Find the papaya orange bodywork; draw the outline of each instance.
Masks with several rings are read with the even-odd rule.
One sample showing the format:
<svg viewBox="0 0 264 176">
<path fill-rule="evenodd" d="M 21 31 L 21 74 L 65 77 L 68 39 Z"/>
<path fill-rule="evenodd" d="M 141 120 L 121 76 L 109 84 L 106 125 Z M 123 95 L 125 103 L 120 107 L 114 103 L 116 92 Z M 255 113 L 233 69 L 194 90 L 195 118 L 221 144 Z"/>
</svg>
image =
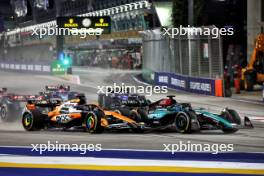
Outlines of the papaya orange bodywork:
<svg viewBox="0 0 264 176">
<path fill-rule="evenodd" d="M 68 115 L 70 116 L 70 117 L 74 119 L 81 118 L 82 117 L 81 113 L 72 113 Z"/>
<path fill-rule="evenodd" d="M 105 127 L 109 125 L 108 121 L 104 118 L 102 118 L 101 121 L 101 126 Z"/>
<path fill-rule="evenodd" d="M 137 123 L 135 121 L 131 119 L 116 112 L 112 111 L 104 111 L 105 115 L 108 116 L 106 115 L 113 116 L 127 122 L 132 123 Z"/>
</svg>

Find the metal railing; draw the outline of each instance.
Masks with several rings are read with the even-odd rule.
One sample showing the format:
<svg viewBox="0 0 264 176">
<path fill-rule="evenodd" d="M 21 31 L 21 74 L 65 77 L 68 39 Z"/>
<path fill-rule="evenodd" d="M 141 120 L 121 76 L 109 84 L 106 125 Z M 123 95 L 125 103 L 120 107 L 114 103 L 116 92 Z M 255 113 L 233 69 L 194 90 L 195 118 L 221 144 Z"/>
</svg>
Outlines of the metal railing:
<svg viewBox="0 0 264 176">
<path fill-rule="evenodd" d="M 220 78 L 223 74 L 223 67 L 222 44 L 221 37 L 215 38 L 211 36 L 194 35 L 190 36 L 186 35 L 182 36 L 178 35 L 173 38 L 169 36 L 163 36 L 159 30 L 149 30 L 141 33 L 143 40 L 143 68 L 149 70 L 161 72 L 168 72 L 195 77 L 214 78 Z"/>
</svg>

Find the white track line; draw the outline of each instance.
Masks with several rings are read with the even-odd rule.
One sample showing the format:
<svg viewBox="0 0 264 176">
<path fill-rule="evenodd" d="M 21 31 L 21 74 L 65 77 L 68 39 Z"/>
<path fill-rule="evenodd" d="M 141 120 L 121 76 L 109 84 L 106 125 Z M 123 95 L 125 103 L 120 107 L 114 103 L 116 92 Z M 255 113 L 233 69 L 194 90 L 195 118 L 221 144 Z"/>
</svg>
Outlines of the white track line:
<svg viewBox="0 0 264 176">
<path fill-rule="evenodd" d="M 102 151 L 107 151 L 105 150 L 114 151 L 124 151 L 139 152 L 162 152 L 166 153 L 166 152 L 162 150 L 146 149 L 127 149 L 121 148 L 123 149 L 111 148 L 102 148 Z M 32 146 L 7 146 L 4 145 L 0 146 L 0 147 L 13 148 L 23 148 L 32 149 Z M 264 152 L 246 152 L 242 151 L 244 152 L 229 152 L 230 154 L 235 153 L 248 153 L 263 154 Z M 152 136 L 156 136 L 158 135 L 154 135 Z M 196 153 L 200 153 L 202 152 L 198 152 Z M 203 152 L 206 153 L 208 152 Z M 169 151 L 168 153 L 170 153 Z M 195 153 L 194 151 L 193 153 Z"/>
<path fill-rule="evenodd" d="M 13 156 L 0 156 L 0 161 L 3 162 L 13 163 L 34 164 L 82 164 L 86 165 L 119 166 L 170 166 L 185 167 L 208 168 L 215 168 L 238 169 L 264 169 L 264 163 L 242 163 L 234 162 L 200 161 L 179 161 L 155 160 L 133 159 L 116 159 L 104 158 L 82 157 L 35 157 Z"/>
</svg>

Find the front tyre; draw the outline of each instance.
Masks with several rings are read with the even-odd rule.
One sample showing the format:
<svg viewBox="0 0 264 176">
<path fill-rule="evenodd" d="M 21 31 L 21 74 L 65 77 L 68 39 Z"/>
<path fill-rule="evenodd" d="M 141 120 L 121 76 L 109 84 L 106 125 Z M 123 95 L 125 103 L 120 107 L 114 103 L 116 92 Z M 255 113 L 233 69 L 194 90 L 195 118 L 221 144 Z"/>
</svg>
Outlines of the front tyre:
<svg viewBox="0 0 264 176">
<path fill-rule="evenodd" d="M 42 129 L 44 126 L 44 115 L 43 115 L 37 110 L 33 110 L 30 112 L 25 112 L 22 117 L 22 123 L 25 130 L 30 131 L 34 131 Z"/>
<path fill-rule="evenodd" d="M 7 118 L 8 113 L 8 109 L 6 105 L 4 103 L 0 108 L 0 118 L 2 122 L 7 122 L 8 120 L 8 116 Z"/>
<path fill-rule="evenodd" d="M 175 119 L 175 123 L 176 131 L 180 133 L 190 133 L 191 131 L 191 119 L 189 115 L 185 112 L 180 112 L 178 113 L 177 114 Z"/>
<path fill-rule="evenodd" d="M 101 126 L 101 122 L 102 114 L 99 112 L 88 112 L 85 118 L 85 130 L 90 133 L 102 133 L 104 130 L 105 129 Z"/>
</svg>

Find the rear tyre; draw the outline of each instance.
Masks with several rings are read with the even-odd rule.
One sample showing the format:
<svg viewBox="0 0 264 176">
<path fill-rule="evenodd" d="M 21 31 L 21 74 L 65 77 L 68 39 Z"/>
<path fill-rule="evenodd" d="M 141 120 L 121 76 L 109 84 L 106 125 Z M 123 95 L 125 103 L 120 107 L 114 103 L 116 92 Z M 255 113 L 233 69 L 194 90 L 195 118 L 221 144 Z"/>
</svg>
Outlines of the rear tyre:
<svg viewBox="0 0 264 176">
<path fill-rule="evenodd" d="M 8 109 L 6 105 L 4 103 L 0 108 L 0 118 L 2 122 L 8 122 Z"/>
<path fill-rule="evenodd" d="M 98 111 L 91 111 L 93 112 L 88 112 L 85 118 L 85 130 L 90 133 L 101 133 L 105 130 L 104 129 L 101 125 L 101 123 L 102 113 L 101 113 Z"/>
<path fill-rule="evenodd" d="M 177 114 L 175 120 L 174 124 L 175 122 L 176 131 L 180 133 L 190 133 L 191 131 L 191 119 L 189 115 L 190 114 L 188 114 L 185 112 L 180 112 L 178 113 Z"/>
<path fill-rule="evenodd" d="M 133 120 L 137 122 L 137 123 L 142 122 L 142 118 L 140 114 L 135 110 L 131 110 L 133 111 L 130 111 L 129 117 Z"/>
<path fill-rule="evenodd" d="M 137 111 L 140 116 L 141 122 L 143 122 L 147 123 L 148 121 L 148 115 L 146 110 L 139 108 Z"/>
<path fill-rule="evenodd" d="M 143 122 L 142 119 L 141 115 L 135 110 L 131 110 L 133 111 L 130 111 L 130 115 L 129 116 L 130 118 L 138 123 Z M 141 128 L 132 128 L 132 131 L 136 133 L 142 133 L 145 131 Z"/>
<path fill-rule="evenodd" d="M 19 103 L 15 102 L 14 102 L 11 104 L 7 104 L 6 102 L 2 102 L 2 105 L 0 107 L 0 118 L 2 122 L 12 122 L 18 119 L 18 116 L 21 114 L 22 110 L 20 107 Z"/>
<path fill-rule="evenodd" d="M 45 115 L 41 114 L 39 110 L 32 110 L 31 112 L 27 112 L 23 114 L 22 119 L 22 123 L 25 130 L 30 131 L 34 131 L 39 130 L 43 128 L 44 128 L 44 121 Z"/>
</svg>

